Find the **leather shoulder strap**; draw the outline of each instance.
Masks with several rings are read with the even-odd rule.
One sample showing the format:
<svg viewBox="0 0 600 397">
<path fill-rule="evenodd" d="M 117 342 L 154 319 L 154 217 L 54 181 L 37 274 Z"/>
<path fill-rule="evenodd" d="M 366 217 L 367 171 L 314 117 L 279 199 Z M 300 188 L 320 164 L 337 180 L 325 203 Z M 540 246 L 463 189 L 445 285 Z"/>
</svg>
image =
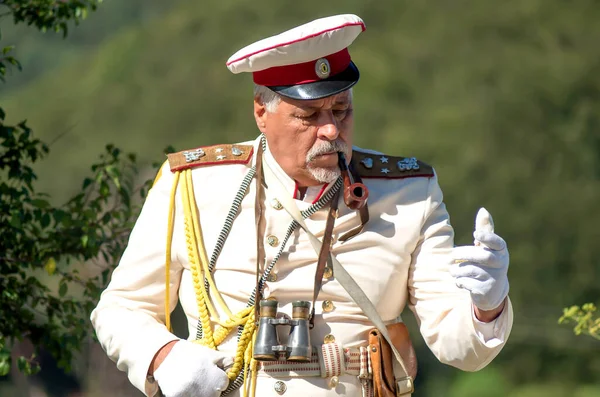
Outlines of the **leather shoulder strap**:
<svg viewBox="0 0 600 397">
<path fill-rule="evenodd" d="M 249 145 L 223 144 L 225 145 L 219 145 L 209 146 L 186 150 L 176 153 L 168 154 L 168 159 L 171 171 L 173 172 L 201 166 L 232 164 L 248 164 L 252 158 L 253 152 L 253 146 Z"/>
<path fill-rule="evenodd" d="M 427 164 L 413 157 L 407 157 L 391 156 L 380 154 L 375 154 L 354 150 L 352 156 L 352 163 L 355 169 L 362 178 L 393 179 L 398 179 L 418 177 L 433 177 L 434 173 L 433 168 Z"/>
</svg>

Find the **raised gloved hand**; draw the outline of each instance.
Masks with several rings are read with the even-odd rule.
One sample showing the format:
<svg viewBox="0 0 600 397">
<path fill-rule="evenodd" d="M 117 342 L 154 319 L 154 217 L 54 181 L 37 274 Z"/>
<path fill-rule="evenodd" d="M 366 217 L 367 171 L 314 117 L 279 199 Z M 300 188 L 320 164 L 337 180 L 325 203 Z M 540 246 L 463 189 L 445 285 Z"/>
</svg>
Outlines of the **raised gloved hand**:
<svg viewBox="0 0 600 397">
<path fill-rule="evenodd" d="M 184 340 L 177 342 L 161 364 L 154 372 L 154 377 L 165 397 L 218 397 L 228 386 L 229 380 L 226 374 L 219 366 L 223 367 L 231 358 L 221 352 Z"/>
<path fill-rule="evenodd" d="M 450 268 L 450 273 L 456 280 L 456 285 L 469 291 L 474 305 L 481 310 L 493 310 L 500 306 L 508 294 L 509 288 L 507 273 L 509 265 L 509 255 L 505 241 L 494 232 L 494 225 L 491 215 L 485 208 L 481 208 L 478 213 L 476 219 L 474 237 L 474 246 L 462 246 L 453 248 L 453 257 L 455 264 Z"/>
</svg>

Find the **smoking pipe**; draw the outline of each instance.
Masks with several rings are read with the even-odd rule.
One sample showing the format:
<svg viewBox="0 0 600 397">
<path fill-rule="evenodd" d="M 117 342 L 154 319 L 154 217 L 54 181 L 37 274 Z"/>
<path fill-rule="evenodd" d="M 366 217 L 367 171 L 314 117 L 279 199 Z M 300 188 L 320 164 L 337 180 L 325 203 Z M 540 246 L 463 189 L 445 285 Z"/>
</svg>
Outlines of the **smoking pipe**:
<svg viewBox="0 0 600 397">
<path fill-rule="evenodd" d="M 366 204 L 369 193 L 367 187 L 363 184 L 354 181 L 350 172 L 343 153 L 338 151 L 338 161 L 344 185 L 343 188 L 344 189 L 343 193 L 344 201 L 347 207 L 353 210 L 359 210 Z"/>
</svg>

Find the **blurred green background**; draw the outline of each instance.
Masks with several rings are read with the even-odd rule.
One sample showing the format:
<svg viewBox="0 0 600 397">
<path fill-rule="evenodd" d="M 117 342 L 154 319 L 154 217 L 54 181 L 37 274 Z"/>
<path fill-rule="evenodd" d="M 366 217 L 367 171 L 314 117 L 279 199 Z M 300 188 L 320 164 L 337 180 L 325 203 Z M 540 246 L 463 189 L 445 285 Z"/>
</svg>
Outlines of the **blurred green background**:
<svg viewBox="0 0 600 397">
<path fill-rule="evenodd" d="M 228 57 L 246 44 L 316 18 L 339 13 L 355 13 L 364 19 L 368 29 L 351 46 L 351 55 L 361 71 L 361 80 L 355 88 L 355 144 L 395 155 L 414 156 L 436 167 L 459 244 L 470 244 L 475 213 L 483 205 L 494 215 L 497 232 L 507 240 L 511 254 L 510 281 L 516 320 L 508 344 L 492 364 L 478 373 L 464 373 L 438 363 L 423 343 L 410 315 L 406 315 L 418 352 L 420 367 L 415 396 L 600 397 L 600 342 L 587 337 L 575 337 L 569 327 L 556 324 L 563 307 L 586 302 L 600 303 L 600 10 L 600 0 L 505 0 L 342 1 L 222 0 L 187 1 L 181 0 L 108 0 L 65 40 L 50 33 L 44 35 L 32 29 L 10 27 L 10 21 L 2 21 L 2 45 L 16 44 L 15 56 L 23 63 L 24 72 L 14 72 L 0 88 L 0 101 L 12 123 L 26 118 L 38 136 L 52 145 L 50 155 L 37 167 L 41 187 L 59 203 L 77 191 L 90 165 L 108 142 L 137 153 L 146 165 L 164 160 L 163 148 L 170 144 L 178 150 L 197 146 L 253 139 L 258 134 L 252 118 L 252 83 L 249 75 L 232 75 L 224 65 Z M 64 378 L 48 364 L 40 375 L 26 379 L 17 374 L 0 379 L 0 396 L 139 396 L 96 345 L 90 342 L 74 374 Z"/>
</svg>

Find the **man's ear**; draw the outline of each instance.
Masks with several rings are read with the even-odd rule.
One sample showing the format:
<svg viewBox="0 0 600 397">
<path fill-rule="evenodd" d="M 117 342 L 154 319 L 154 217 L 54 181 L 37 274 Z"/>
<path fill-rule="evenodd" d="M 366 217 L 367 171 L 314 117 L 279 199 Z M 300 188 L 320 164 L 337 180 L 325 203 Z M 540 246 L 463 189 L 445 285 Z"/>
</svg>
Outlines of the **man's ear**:
<svg viewBox="0 0 600 397">
<path fill-rule="evenodd" d="M 254 115 L 257 126 L 261 133 L 265 133 L 266 129 L 266 120 L 268 116 L 267 110 L 264 104 L 258 98 L 254 98 Z"/>
</svg>

